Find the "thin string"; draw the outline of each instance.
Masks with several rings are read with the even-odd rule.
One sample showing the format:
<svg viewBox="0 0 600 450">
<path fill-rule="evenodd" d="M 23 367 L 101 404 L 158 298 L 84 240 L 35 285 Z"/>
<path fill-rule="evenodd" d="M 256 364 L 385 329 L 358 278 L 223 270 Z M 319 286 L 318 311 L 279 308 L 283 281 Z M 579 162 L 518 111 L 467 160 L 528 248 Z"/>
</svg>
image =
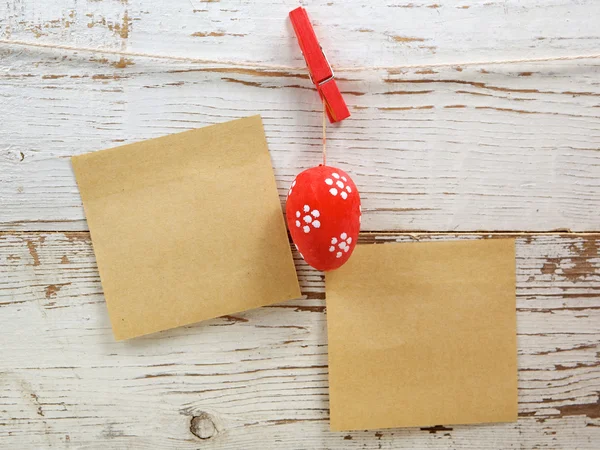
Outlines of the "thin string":
<svg viewBox="0 0 600 450">
<path fill-rule="evenodd" d="M 326 166 L 326 129 L 327 122 L 326 107 L 326 103 L 324 99 L 323 101 L 323 105 L 322 124 L 322 134 L 323 152 L 322 150 L 323 158 L 323 166 Z"/>
<path fill-rule="evenodd" d="M 271 70 L 291 72 L 304 72 L 306 68 L 293 66 L 268 64 L 250 61 L 244 62 L 229 60 L 216 60 L 200 58 L 119 50 L 103 48 L 83 47 L 27 41 L 4 39 L 0 39 L 0 44 L 28 47 L 81 52 L 109 54 L 119 56 L 147 58 L 196 63 L 220 67 L 225 66 L 263 70 Z M 512 64 L 579 60 L 592 59 L 600 59 L 600 53 L 596 54 L 587 54 L 553 57 L 546 57 L 480 61 L 469 61 L 442 63 L 411 64 L 388 66 L 368 66 L 336 67 L 336 71 L 342 72 L 380 71 L 384 70 L 393 72 L 399 70 L 437 68 L 467 66 L 482 66 Z"/>
</svg>

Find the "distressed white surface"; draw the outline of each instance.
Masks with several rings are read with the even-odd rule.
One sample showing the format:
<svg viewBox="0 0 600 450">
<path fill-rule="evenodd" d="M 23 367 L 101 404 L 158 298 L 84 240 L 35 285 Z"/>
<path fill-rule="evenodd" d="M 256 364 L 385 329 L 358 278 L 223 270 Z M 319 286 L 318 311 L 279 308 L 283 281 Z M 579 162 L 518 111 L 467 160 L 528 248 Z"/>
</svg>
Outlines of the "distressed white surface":
<svg viewBox="0 0 600 450">
<path fill-rule="evenodd" d="M 126 342 L 114 343 L 88 234 L 61 232 L 87 229 L 69 161 L 70 156 L 258 113 L 262 114 L 282 201 L 295 174 L 320 162 L 320 103 L 305 73 L 203 68 L 197 65 L 36 50 L 0 46 L 0 448 L 291 448 L 474 448 L 597 448 L 600 437 L 600 235 L 520 235 L 517 242 L 519 378 L 519 422 L 506 424 L 338 433 L 328 432 L 327 355 L 322 275 L 296 260 L 302 287 L 308 298 Z M 353 115 L 340 126 L 329 126 L 329 162 L 351 173 L 363 197 L 363 230 L 463 231 L 468 230 L 600 230 L 600 61 L 385 72 L 338 73 L 339 83 Z M 594 0 L 453 1 L 305 2 L 330 61 L 339 67 L 504 59 L 598 53 L 600 3 Z M 112 0 L 9 0 L 0 4 L 1 37 L 229 60 L 304 66 L 286 14 L 299 2 Z M 363 242 L 418 239 L 448 239 L 455 235 L 363 235 Z M 464 240 L 488 235 L 456 235 Z"/>
<path fill-rule="evenodd" d="M 213 449 L 388 448 L 563 448 L 596 449 L 600 436 L 600 406 L 598 394 L 600 379 L 600 235 L 582 237 L 556 236 L 524 236 L 517 238 L 517 300 L 519 395 L 519 422 L 506 424 L 403 429 L 345 433 L 329 432 L 326 322 L 323 277 L 297 259 L 301 287 L 309 299 L 293 301 L 124 342 L 114 342 L 88 233 L 6 233 L 0 235 L 0 341 L 3 347 L 0 362 L 0 443 L 3 448 L 208 448 Z M 363 242 L 409 241 L 413 239 L 473 239 L 479 236 L 402 236 L 390 234 L 363 237 Z M 209 439 L 201 440 L 189 431 L 193 417 L 197 417 L 196 433 Z"/>
<path fill-rule="evenodd" d="M 172 2 L 131 0 L 53 0 L 49 3 L 41 3 L 34 0 L 9 0 L 0 6 L 1 35 L 16 39 L 34 38 L 46 42 L 126 48 L 147 52 L 304 66 L 291 25 L 287 18 L 289 11 L 301 5 L 307 8 L 319 39 L 331 60 L 339 66 L 366 65 L 394 65 L 408 61 L 421 62 L 500 59 L 581 53 L 597 53 L 600 36 L 596 21 L 600 13 L 600 4 L 593 0 L 530 0 L 468 1 L 442 0 L 434 2 L 428 0 L 369 2 L 332 0 L 304 2 L 289 0 L 255 2 L 240 0 L 203 1 L 199 0 L 176 0 Z"/>
<path fill-rule="evenodd" d="M 353 117 L 329 129 L 329 162 L 350 172 L 362 193 L 364 214 L 363 230 L 541 230 L 568 229 L 583 231 L 600 230 L 600 61 L 587 60 L 575 62 L 409 71 L 403 73 L 367 72 L 338 75 Z M 320 162 L 320 102 L 303 72 L 263 72 L 232 69 L 204 70 L 196 65 L 139 59 L 119 62 L 118 58 L 0 46 L 0 230 L 87 230 L 69 160 L 69 156 L 258 113 L 263 116 L 282 201 L 294 174 Z M 498 59 L 597 52 L 600 47 L 600 3 L 595 1 L 457 2 L 448 0 L 440 3 L 311 3 L 309 9 L 330 59 L 339 66 Z M 0 5 L 0 35 L 14 38 L 233 60 L 250 60 L 304 66 L 286 15 L 296 2 L 261 3 L 235 1 L 123 2 L 82 2 L 54 0 L 52 8 L 32 1 L 13 1 Z"/>
</svg>

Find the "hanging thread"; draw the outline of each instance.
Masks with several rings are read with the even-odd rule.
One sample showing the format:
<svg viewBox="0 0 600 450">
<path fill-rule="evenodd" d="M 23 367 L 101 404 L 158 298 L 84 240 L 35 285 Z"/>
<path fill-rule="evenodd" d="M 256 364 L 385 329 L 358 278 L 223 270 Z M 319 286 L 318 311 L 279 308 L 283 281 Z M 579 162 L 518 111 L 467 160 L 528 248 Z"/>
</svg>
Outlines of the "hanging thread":
<svg viewBox="0 0 600 450">
<path fill-rule="evenodd" d="M 0 39 L 0 44 L 37 48 L 93 53 L 101 53 L 119 56 L 148 58 L 195 63 L 220 67 L 225 66 L 263 70 L 276 70 L 290 72 L 305 72 L 307 68 L 292 66 L 267 64 L 256 62 L 244 62 L 229 60 L 215 60 L 191 57 L 157 54 L 101 48 L 83 47 L 27 41 L 4 39 Z M 565 56 L 498 60 L 478 61 L 468 61 L 445 63 L 412 64 L 388 66 L 372 66 L 336 67 L 336 71 L 341 72 L 380 71 L 382 70 L 393 71 L 411 69 L 422 69 L 467 66 L 481 66 L 562 61 L 569 61 L 591 59 L 600 59 L 600 53 Z"/>
<path fill-rule="evenodd" d="M 323 101 L 323 105 L 322 124 L 322 138 L 323 148 L 322 152 L 323 160 L 323 166 L 327 165 L 326 164 L 326 132 L 327 120 L 326 107 L 326 103 L 324 99 Z"/>
</svg>

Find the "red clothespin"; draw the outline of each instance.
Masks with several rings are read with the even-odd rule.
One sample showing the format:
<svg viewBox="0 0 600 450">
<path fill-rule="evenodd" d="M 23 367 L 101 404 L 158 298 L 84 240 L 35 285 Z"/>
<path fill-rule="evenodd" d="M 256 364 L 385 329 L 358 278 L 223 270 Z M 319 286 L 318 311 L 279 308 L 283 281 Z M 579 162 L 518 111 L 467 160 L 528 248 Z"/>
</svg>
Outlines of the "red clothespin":
<svg viewBox="0 0 600 450">
<path fill-rule="evenodd" d="M 338 88 L 334 78 L 334 74 L 317 39 L 315 32 L 309 20 L 307 12 L 304 8 L 300 7 L 289 13 L 290 18 L 300 45 L 301 50 L 309 70 L 310 79 L 315 85 L 321 98 L 325 103 L 329 119 L 332 123 L 340 121 L 350 116 L 350 113 Z"/>
</svg>

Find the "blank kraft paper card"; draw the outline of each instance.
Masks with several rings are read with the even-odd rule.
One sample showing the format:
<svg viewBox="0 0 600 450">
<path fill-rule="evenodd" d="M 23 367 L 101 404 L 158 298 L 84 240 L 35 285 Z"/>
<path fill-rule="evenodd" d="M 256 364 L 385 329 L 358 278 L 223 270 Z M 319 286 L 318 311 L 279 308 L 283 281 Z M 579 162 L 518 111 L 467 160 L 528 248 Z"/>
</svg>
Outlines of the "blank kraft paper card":
<svg viewBox="0 0 600 450">
<path fill-rule="evenodd" d="M 359 245 L 346 265 L 326 275 L 331 428 L 337 431 L 346 430 L 513 421 L 517 419 L 517 371 L 514 239 Z"/>
<path fill-rule="evenodd" d="M 261 118 L 255 116 L 221 124 L 74 157 L 72 163 L 81 194 L 115 338 L 121 340 L 299 297 L 300 292 Z"/>
</svg>

